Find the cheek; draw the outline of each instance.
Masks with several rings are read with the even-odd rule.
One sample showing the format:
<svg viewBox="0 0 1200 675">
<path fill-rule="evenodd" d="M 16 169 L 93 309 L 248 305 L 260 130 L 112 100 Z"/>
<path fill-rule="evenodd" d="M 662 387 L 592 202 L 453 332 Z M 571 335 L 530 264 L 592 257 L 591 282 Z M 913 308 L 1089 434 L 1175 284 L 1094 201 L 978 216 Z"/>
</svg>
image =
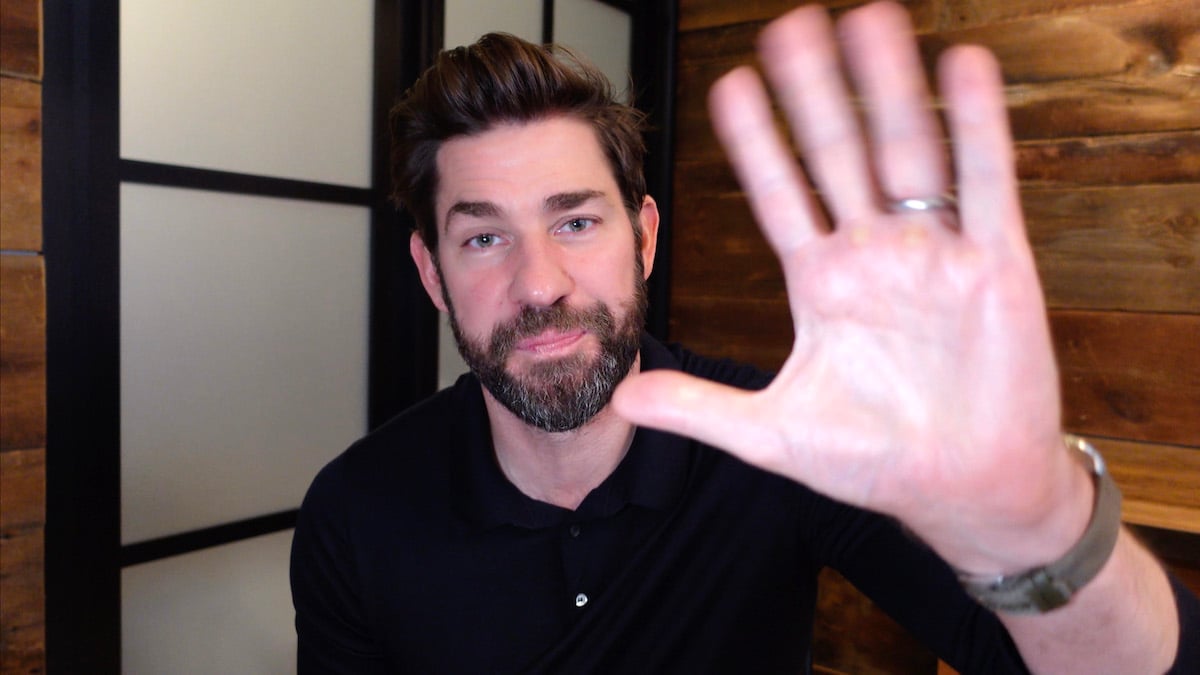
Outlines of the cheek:
<svg viewBox="0 0 1200 675">
<path fill-rule="evenodd" d="M 464 279 L 446 280 L 446 286 L 458 323 L 472 335 L 487 335 L 504 317 L 505 306 L 502 285 L 494 279 Z"/>
</svg>

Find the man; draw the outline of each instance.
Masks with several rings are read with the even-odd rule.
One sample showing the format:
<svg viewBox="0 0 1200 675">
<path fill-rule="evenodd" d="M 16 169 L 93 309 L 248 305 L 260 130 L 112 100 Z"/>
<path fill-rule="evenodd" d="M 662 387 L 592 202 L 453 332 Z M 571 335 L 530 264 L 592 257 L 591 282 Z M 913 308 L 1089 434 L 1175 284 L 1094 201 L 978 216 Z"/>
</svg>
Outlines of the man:
<svg viewBox="0 0 1200 675">
<path fill-rule="evenodd" d="M 637 115 L 611 102 L 598 76 L 540 48 L 500 35 L 443 55 L 394 111 L 396 195 L 417 219 L 410 250 L 432 302 L 449 313 L 462 354 L 474 373 L 385 425 L 325 467 L 305 499 L 296 533 L 292 569 L 302 672 L 803 672 L 808 660 L 817 571 L 834 565 L 953 665 L 967 672 L 1196 672 L 1200 608 L 1118 524 L 1119 498 L 1087 443 L 1061 437 L 1055 367 L 1034 266 L 1023 232 L 997 67 L 981 49 L 955 48 L 942 59 L 941 81 L 956 163 L 958 206 L 943 196 L 952 187 L 906 17 L 898 6 L 883 2 L 849 13 L 835 31 L 821 9 L 803 8 L 770 25 L 762 37 L 762 60 L 833 221 L 825 223 L 789 150 L 776 136 L 765 91 L 751 70 L 736 70 L 716 84 L 711 99 L 714 122 L 764 232 L 783 263 L 797 335 L 793 355 L 775 378 L 663 346 L 641 335 L 645 282 L 653 263 L 659 215 L 641 180 Z M 869 105 L 867 141 L 857 125 L 837 62 L 839 42 L 854 83 Z"/>
</svg>

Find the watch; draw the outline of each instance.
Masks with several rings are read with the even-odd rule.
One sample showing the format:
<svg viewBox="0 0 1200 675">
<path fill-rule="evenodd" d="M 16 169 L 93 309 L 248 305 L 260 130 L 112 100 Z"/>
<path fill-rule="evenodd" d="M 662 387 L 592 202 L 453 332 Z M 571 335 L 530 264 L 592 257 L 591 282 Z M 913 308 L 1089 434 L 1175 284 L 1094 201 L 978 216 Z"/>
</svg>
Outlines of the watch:
<svg viewBox="0 0 1200 675">
<path fill-rule="evenodd" d="M 1120 528 L 1121 494 L 1098 451 L 1086 439 L 1065 433 L 1064 439 L 1068 447 L 1081 453 L 1089 465 L 1095 484 L 1095 497 L 1092 517 L 1080 540 L 1058 560 L 1047 565 L 1016 574 L 985 577 L 960 573 L 959 578 L 968 594 L 986 607 L 995 611 L 1020 614 L 1042 614 L 1066 605 L 1074 594 L 1097 575 L 1114 551 Z"/>
</svg>

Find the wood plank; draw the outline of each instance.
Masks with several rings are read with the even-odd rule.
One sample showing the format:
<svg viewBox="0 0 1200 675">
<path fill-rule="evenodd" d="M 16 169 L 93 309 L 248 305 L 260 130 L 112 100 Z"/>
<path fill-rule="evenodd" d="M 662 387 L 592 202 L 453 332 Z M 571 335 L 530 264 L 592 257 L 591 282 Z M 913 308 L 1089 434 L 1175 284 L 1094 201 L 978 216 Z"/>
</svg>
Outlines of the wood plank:
<svg viewBox="0 0 1200 675">
<path fill-rule="evenodd" d="M 0 641 L 0 660 L 4 673 L 45 673 L 44 589 L 44 536 L 41 528 L 26 527 L 0 530 L 0 615 L 3 619 L 3 637 Z"/>
<path fill-rule="evenodd" d="M 13 450 L 0 452 L 0 619 L 4 634 L 0 642 L 0 672 L 7 673 L 44 673 L 44 550 L 45 450 L 39 448 L 30 450 Z"/>
<path fill-rule="evenodd" d="M 46 371 L 44 261 L 40 256 L 3 254 L 0 258 L 0 416 L 3 420 L 0 430 L 0 450 L 44 447 L 46 418 L 45 401 Z"/>
<path fill-rule="evenodd" d="M 1195 182 L 1200 175 L 1200 134 L 1193 130 L 1175 132 L 1026 141 L 1016 144 L 1018 176 L 1024 189 L 1043 189 L 1076 187 Z"/>
<path fill-rule="evenodd" d="M 1063 389 L 1065 426 L 1081 434 L 1187 446 L 1196 442 L 1200 435 L 1200 361 L 1195 355 L 1196 336 L 1200 335 L 1200 315 L 1181 315 L 1053 310 L 1050 314 Z"/>
<path fill-rule="evenodd" d="M 1025 84 L 1062 80 L 1128 77 L 1151 82 L 1160 77 L 1191 79 L 1200 60 L 1200 46 L 1195 38 L 1200 26 L 1200 11 L 1193 0 L 1145 0 L 1097 7 L 1082 7 L 1050 14 L 1036 14 L 1017 20 L 994 21 L 961 30 L 945 30 L 919 38 L 923 59 L 930 69 L 940 53 L 953 44 L 975 44 L 988 47 L 1001 61 L 1006 83 Z"/>
<path fill-rule="evenodd" d="M 1200 313 L 1200 183 L 1077 190 L 1029 190 L 1022 193 L 1029 237 L 1034 249 L 1048 305 L 1053 308 L 1106 309 L 1116 310 Z"/>
<path fill-rule="evenodd" d="M 39 251 L 42 245 L 41 230 L 42 219 L 41 202 L 42 161 L 41 156 L 41 85 L 35 82 L 0 76 L 0 249 Z"/>
<path fill-rule="evenodd" d="M 1045 85 L 1020 85 L 1006 89 L 1013 136 L 1018 139 L 1032 139 L 1189 130 L 1200 129 L 1200 92 L 1188 78 L 1157 77 L 1153 82 L 1129 78 L 1089 79 L 1050 83 Z"/>
<path fill-rule="evenodd" d="M 1124 494 L 1123 519 L 1128 523 L 1200 534 L 1200 448 L 1135 442 L 1126 440 L 1097 438 L 1093 440 L 1105 459 L 1111 473 Z M 1195 562 L 1200 567 L 1200 557 Z"/>
<path fill-rule="evenodd" d="M 41 6 L 40 0 L 0 0 L 0 71 L 35 78 L 41 78 L 41 32 L 40 28 Z"/>
<path fill-rule="evenodd" d="M 669 338 L 700 354 L 720 358 L 728 358 L 770 371 L 779 369 L 790 352 L 793 336 L 790 315 L 786 302 L 743 298 L 700 297 L 682 294 L 677 290 L 673 296 L 669 326 Z"/>
<path fill-rule="evenodd" d="M 1077 14 L 1098 8 L 1117 6 L 1143 6 L 1147 4 L 1146 0 L 945 0 L 942 5 L 937 26 L 941 30 L 961 29 L 1025 19 L 1040 18 L 1052 18 L 1065 14 Z"/>
<path fill-rule="evenodd" d="M 42 527 L 45 523 L 45 452 L 44 447 L 26 450 L 12 450 L 0 452 L 0 529 L 17 529 L 27 527 Z"/>
</svg>

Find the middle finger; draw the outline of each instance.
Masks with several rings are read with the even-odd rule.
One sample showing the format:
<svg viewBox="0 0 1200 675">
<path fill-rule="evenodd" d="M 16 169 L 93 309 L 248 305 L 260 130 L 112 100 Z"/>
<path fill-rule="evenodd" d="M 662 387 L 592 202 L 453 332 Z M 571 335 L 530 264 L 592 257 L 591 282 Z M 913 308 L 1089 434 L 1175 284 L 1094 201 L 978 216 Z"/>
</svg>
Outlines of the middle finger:
<svg viewBox="0 0 1200 675">
<path fill-rule="evenodd" d="M 761 60 L 766 74 L 781 104 L 800 149 L 807 169 L 836 223 L 856 222 L 871 218 L 875 213 L 876 194 L 865 145 L 843 78 L 831 21 L 822 6 L 811 5 L 797 9 L 775 21 L 765 29 L 760 42 Z"/>
<path fill-rule="evenodd" d="M 848 14 L 839 25 L 845 56 L 857 87 L 867 106 L 867 120 L 870 130 L 874 172 L 883 199 L 889 203 L 908 198 L 924 199 L 944 194 L 948 187 L 948 172 L 939 125 L 931 110 L 928 86 L 913 36 L 913 29 L 907 14 L 901 7 L 892 3 L 878 3 Z"/>
</svg>

